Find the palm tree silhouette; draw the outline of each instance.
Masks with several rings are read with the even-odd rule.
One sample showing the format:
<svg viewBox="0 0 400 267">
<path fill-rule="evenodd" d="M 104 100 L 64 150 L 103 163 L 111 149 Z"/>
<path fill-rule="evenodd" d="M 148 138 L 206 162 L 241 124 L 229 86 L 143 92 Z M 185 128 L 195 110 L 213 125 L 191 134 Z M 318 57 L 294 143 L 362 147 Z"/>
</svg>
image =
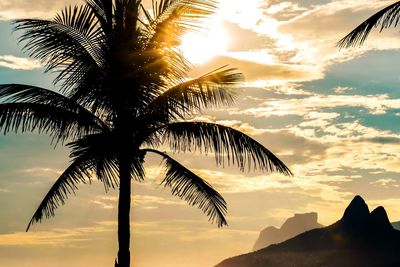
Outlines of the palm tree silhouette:
<svg viewBox="0 0 400 267">
<path fill-rule="evenodd" d="M 380 27 L 380 31 L 393 26 L 397 27 L 400 21 L 400 1 L 397 2 L 390 5 L 373 15 L 363 22 L 337 43 L 338 47 L 343 48 L 348 48 L 353 46 L 362 45 L 368 36 L 371 30 L 375 27 L 375 28 Z"/>
<path fill-rule="evenodd" d="M 152 13 L 144 8 L 140 0 L 87 0 L 83 6 L 67 7 L 52 20 L 26 19 L 15 21 L 16 29 L 24 32 L 20 39 L 30 56 L 40 59 L 46 65 L 46 71 L 57 71 L 55 83 L 60 85 L 60 92 L 23 84 L 0 84 L 0 128 L 4 133 L 13 132 L 36 131 L 49 134 L 55 142 L 66 142 L 71 151 L 71 163 L 56 181 L 42 201 L 28 224 L 27 232 L 32 224 L 55 215 L 55 209 L 64 203 L 70 194 L 74 192 L 79 184 L 88 182 L 93 174 L 103 183 L 106 189 L 119 188 L 118 213 L 118 243 L 119 247 L 116 266 L 123 267 L 130 266 L 130 229 L 131 179 L 141 183 L 145 177 L 143 162 L 147 153 L 161 156 L 166 167 L 166 174 L 161 184 L 171 189 L 173 194 L 200 208 L 208 217 L 220 227 L 226 224 L 226 202 L 210 184 L 175 160 L 166 152 L 160 150 L 161 145 L 169 145 L 171 152 L 186 152 L 196 150 L 203 153 L 214 153 L 217 165 L 236 164 L 243 172 L 246 166 L 291 175 L 290 169 L 266 148 L 250 137 L 232 128 L 212 123 L 184 120 L 206 108 L 232 104 L 234 100 L 233 86 L 242 80 L 242 75 L 232 68 L 223 67 L 191 80 L 187 74 L 191 66 L 182 56 L 178 48 L 183 33 L 200 27 L 202 18 L 209 16 L 215 11 L 216 3 L 212 0 L 169 0 L 153 1 Z"/>
</svg>

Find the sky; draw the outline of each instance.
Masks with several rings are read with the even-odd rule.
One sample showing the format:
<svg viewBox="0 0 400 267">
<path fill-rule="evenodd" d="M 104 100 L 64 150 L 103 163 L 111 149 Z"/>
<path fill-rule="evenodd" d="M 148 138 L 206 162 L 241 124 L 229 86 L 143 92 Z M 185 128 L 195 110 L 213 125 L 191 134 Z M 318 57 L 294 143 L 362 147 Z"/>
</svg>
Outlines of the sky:
<svg viewBox="0 0 400 267">
<path fill-rule="evenodd" d="M 147 179 L 145 183 L 133 183 L 132 232 L 132 257 L 134 267 L 210 267 L 229 257 L 250 251 L 260 231 L 267 226 L 279 226 L 295 213 L 318 211 L 320 224 L 328 225 L 339 219 L 350 200 L 358 194 L 364 197 L 371 209 L 380 205 L 385 207 L 391 221 L 400 221 L 400 122 L 400 76 L 398 69 L 400 58 L 400 36 L 398 30 L 374 31 L 362 47 L 340 50 L 334 45 L 347 33 L 371 15 L 394 1 L 321 0 L 287 1 L 267 0 L 221 0 L 216 15 L 204 23 L 208 29 L 201 33 L 185 35 L 181 50 L 194 64 L 192 75 L 198 75 L 216 67 L 228 64 L 239 69 L 247 79 L 239 86 L 235 105 L 207 111 L 192 119 L 211 121 L 240 129 L 260 142 L 282 159 L 294 173 L 294 177 L 251 171 L 241 172 L 233 167 L 217 167 L 211 155 L 189 154 L 172 155 L 211 183 L 228 201 L 228 227 L 219 228 L 208 222 L 207 217 L 194 207 L 187 206 L 185 202 L 171 195 L 168 190 L 159 185 L 164 171 L 158 158 L 150 158 L 146 161 Z M 112 266 L 117 252 L 116 225 L 117 190 L 106 192 L 100 183 L 85 184 L 57 210 L 55 217 L 34 225 L 27 234 L 25 228 L 38 205 L 51 185 L 69 162 L 68 150 L 61 146 L 54 147 L 49 137 L 32 133 L 0 135 L 0 266 L 78 266 Z M 82 2 L 69 0 L 56 1 L 37 0 L 33 6 L 30 0 L 0 0 L 0 83 L 27 83 L 57 90 L 52 83 L 53 74 L 44 74 L 42 65 L 22 52 L 9 21 L 18 18 L 35 17 L 50 18 L 64 6 Z"/>
</svg>

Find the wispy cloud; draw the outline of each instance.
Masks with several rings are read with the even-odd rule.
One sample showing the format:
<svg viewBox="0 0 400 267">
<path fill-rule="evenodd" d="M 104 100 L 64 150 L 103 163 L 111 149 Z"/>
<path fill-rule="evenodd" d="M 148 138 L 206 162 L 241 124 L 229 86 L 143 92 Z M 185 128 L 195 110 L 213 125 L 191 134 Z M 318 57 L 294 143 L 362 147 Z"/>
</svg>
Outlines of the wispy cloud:
<svg viewBox="0 0 400 267">
<path fill-rule="evenodd" d="M 369 183 L 373 185 L 378 185 L 384 187 L 399 187 L 396 180 L 392 178 L 383 178 Z"/>
<path fill-rule="evenodd" d="M 39 61 L 38 60 L 30 59 L 31 58 L 18 57 L 10 55 L 0 55 L 0 67 L 11 68 L 9 69 L 18 70 L 32 70 L 37 69 L 42 67 Z"/>
<path fill-rule="evenodd" d="M 99 233 L 112 231 L 108 226 L 103 224 L 100 224 L 95 226 L 89 227 L 82 227 L 67 229 L 63 228 L 57 229 L 52 229 L 47 231 L 27 232 L 18 232 L 7 234 L 0 234 L 0 246 L 41 246 L 45 245 L 50 246 L 64 246 L 76 243 L 90 240 L 90 235 L 95 233 Z"/>
<path fill-rule="evenodd" d="M 346 86 L 338 86 L 334 88 L 334 91 L 339 94 L 341 94 L 348 91 L 354 90 L 354 88 Z"/>
<path fill-rule="evenodd" d="M 60 0 L 56 1 L 40 0 L 35 1 L 33 6 L 32 1 L 28 0 L 2 0 L 0 3 L 0 20 L 12 20 L 22 18 L 50 18 L 54 16 L 54 13 L 59 11 L 67 5 L 72 4 L 83 3 L 78 0 Z"/>
<path fill-rule="evenodd" d="M 282 99 L 272 98 L 274 99 L 266 99 L 265 102 L 258 107 L 250 108 L 243 110 L 232 110 L 231 114 L 242 114 L 251 115 L 257 117 L 285 116 L 292 115 L 304 116 L 313 111 L 316 112 L 323 109 L 342 107 L 358 107 L 367 109 L 370 114 L 385 114 L 388 109 L 400 109 L 400 99 L 391 99 L 387 94 L 375 95 L 329 95 L 315 94 L 304 98 Z"/>
<path fill-rule="evenodd" d="M 4 188 L 0 188 L 0 193 L 8 193 L 12 191 L 9 190 Z"/>
<path fill-rule="evenodd" d="M 31 167 L 33 168 L 29 168 L 17 170 L 17 172 L 24 173 L 39 175 L 47 174 L 54 175 L 59 175 L 63 172 L 61 170 L 52 168 L 44 167 Z"/>
<path fill-rule="evenodd" d="M 182 201 L 178 199 L 176 201 L 168 199 L 158 196 L 141 195 L 137 195 L 133 197 L 134 204 L 135 203 L 141 206 L 145 206 L 164 205 L 184 205 L 186 204 Z"/>
</svg>

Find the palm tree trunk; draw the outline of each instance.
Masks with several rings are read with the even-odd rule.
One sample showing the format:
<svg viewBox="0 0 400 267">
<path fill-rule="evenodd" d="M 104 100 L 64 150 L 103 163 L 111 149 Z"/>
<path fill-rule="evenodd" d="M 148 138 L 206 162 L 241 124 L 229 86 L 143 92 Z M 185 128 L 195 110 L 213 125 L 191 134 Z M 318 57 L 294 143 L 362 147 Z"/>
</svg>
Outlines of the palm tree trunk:
<svg viewBox="0 0 400 267">
<path fill-rule="evenodd" d="M 119 191 L 118 214 L 118 243 L 119 247 L 118 256 L 118 262 L 115 266 L 122 267 L 130 267 L 130 219 L 131 197 L 131 182 L 129 161 L 128 161 L 126 156 L 121 156 L 120 163 L 120 186 Z"/>
</svg>

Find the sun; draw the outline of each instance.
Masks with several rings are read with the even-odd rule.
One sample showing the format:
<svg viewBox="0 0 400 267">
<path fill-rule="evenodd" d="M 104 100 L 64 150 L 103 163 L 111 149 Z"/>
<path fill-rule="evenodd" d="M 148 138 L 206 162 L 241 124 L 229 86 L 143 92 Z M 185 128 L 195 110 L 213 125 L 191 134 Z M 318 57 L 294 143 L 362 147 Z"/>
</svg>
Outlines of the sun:
<svg viewBox="0 0 400 267">
<path fill-rule="evenodd" d="M 227 50 L 229 41 L 226 33 L 221 25 L 217 23 L 209 26 L 209 29 L 202 31 L 195 32 L 191 32 L 183 36 L 181 44 L 179 48 L 182 52 L 184 57 L 191 63 L 196 65 L 204 63 L 216 56 L 224 54 Z"/>
</svg>

